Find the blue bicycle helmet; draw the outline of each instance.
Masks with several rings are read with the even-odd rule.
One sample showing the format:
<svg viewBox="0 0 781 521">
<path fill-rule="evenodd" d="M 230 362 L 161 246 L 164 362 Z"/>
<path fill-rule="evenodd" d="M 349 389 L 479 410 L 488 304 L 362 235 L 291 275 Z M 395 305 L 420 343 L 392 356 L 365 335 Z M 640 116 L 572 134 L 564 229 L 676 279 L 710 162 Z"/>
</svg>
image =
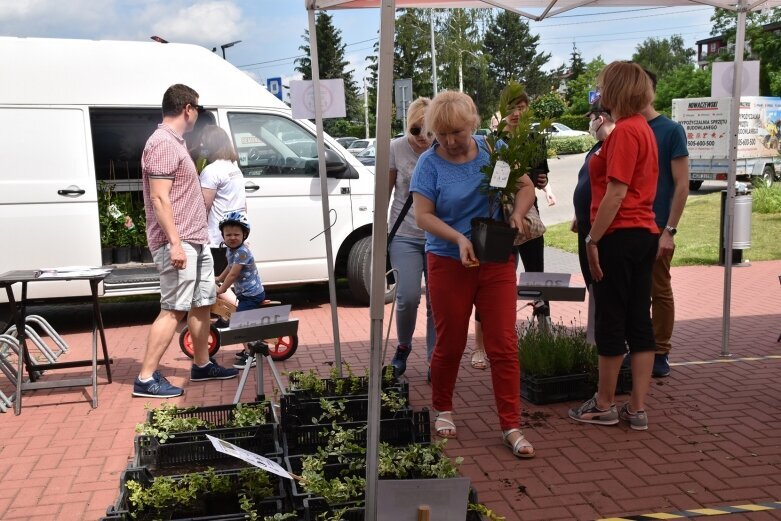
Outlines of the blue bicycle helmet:
<svg viewBox="0 0 781 521">
<path fill-rule="evenodd" d="M 245 238 L 249 236 L 250 230 L 250 225 L 244 213 L 239 211 L 232 211 L 225 215 L 218 225 L 221 233 L 225 225 L 235 225 L 240 227 L 244 230 Z"/>
</svg>

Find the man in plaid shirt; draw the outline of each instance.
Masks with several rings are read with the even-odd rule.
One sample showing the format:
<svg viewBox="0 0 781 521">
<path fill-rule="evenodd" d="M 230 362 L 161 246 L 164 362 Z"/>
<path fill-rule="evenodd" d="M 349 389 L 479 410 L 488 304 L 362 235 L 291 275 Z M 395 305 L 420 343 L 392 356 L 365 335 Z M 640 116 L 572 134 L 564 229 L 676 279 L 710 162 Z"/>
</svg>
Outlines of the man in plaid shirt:
<svg viewBox="0 0 781 521">
<path fill-rule="evenodd" d="M 216 296 L 212 257 L 208 247 L 207 214 L 196 168 L 187 150 L 183 135 L 191 131 L 204 108 L 198 104 L 198 93 L 188 86 L 177 84 L 166 89 L 162 104 L 163 120 L 146 144 L 141 158 L 148 243 L 160 276 L 161 311 L 151 327 L 146 350 L 138 378 L 134 382 L 133 396 L 167 398 L 183 395 L 183 389 L 173 385 L 157 370 L 160 360 L 173 338 L 177 324 L 186 315 L 195 353 L 191 373 L 191 381 L 199 381 L 235 378 L 239 371 L 220 367 L 208 357 L 209 309 Z"/>
</svg>

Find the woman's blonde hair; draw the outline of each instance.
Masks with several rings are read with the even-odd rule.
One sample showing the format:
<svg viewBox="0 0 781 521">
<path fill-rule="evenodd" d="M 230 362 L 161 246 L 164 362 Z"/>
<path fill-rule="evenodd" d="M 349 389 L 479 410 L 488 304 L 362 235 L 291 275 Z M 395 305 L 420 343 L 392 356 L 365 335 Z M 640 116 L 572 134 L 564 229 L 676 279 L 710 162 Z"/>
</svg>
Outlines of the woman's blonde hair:
<svg viewBox="0 0 781 521">
<path fill-rule="evenodd" d="M 427 129 L 433 132 L 448 132 L 469 126 L 473 130 L 479 127 L 480 119 L 476 106 L 470 96 L 456 91 L 445 91 L 438 94 L 431 102 L 426 112 L 425 119 Z"/>
<path fill-rule="evenodd" d="M 613 120 L 637 114 L 644 109 L 653 101 L 654 95 L 653 86 L 651 80 L 642 67 L 635 63 L 624 61 L 614 61 L 605 67 L 600 73 L 597 80 L 600 91 L 600 105 L 610 110 Z"/>
<path fill-rule="evenodd" d="M 426 110 L 432 100 L 426 97 L 419 97 L 409 105 L 407 112 L 407 125 L 406 130 L 409 134 L 410 129 L 415 126 L 420 126 L 424 124 Z"/>
</svg>

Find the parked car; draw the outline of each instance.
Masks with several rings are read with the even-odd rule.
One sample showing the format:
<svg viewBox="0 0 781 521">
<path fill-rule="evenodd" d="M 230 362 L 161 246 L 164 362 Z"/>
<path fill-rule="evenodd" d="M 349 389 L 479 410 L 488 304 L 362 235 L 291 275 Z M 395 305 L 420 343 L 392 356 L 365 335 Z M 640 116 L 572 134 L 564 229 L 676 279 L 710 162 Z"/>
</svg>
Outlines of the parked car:
<svg viewBox="0 0 781 521">
<path fill-rule="evenodd" d="M 356 154 L 356 158 L 363 164 L 369 166 L 375 165 L 376 155 L 376 145 L 371 145 L 360 152 Z"/>
<path fill-rule="evenodd" d="M 339 137 L 341 138 L 336 138 L 336 140 L 339 144 L 345 148 L 347 148 L 355 141 L 359 139 L 356 137 Z"/>
<path fill-rule="evenodd" d="M 363 150 L 369 147 L 374 145 L 376 141 L 373 137 L 370 139 L 359 139 L 351 143 L 347 148 L 348 152 L 353 153 L 351 154 L 356 155 Z"/>
<path fill-rule="evenodd" d="M 588 132 L 576 130 L 574 130 L 560 123 L 553 123 L 542 132 L 553 138 L 576 137 L 584 136 L 588 135 Z M 532 123 L 532 130 L 539 130 L 539 123 Z"/>
</svg>

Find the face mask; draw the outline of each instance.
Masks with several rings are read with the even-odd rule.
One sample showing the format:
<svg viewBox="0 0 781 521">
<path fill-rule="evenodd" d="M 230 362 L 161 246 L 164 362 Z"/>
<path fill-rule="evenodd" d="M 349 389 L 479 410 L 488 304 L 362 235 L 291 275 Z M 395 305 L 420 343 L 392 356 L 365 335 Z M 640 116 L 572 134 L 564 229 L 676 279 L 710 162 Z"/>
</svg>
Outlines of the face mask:
<svg viewBox="0 0 781 521">
<path fill-rule="evenodd" d="M 589 127 L 589 131 L 590 135 L 596 139 L 598 139 L 597 132 L 603 123 L 602 117 L 600 117 L 590 121 Z"/>
</svg>

